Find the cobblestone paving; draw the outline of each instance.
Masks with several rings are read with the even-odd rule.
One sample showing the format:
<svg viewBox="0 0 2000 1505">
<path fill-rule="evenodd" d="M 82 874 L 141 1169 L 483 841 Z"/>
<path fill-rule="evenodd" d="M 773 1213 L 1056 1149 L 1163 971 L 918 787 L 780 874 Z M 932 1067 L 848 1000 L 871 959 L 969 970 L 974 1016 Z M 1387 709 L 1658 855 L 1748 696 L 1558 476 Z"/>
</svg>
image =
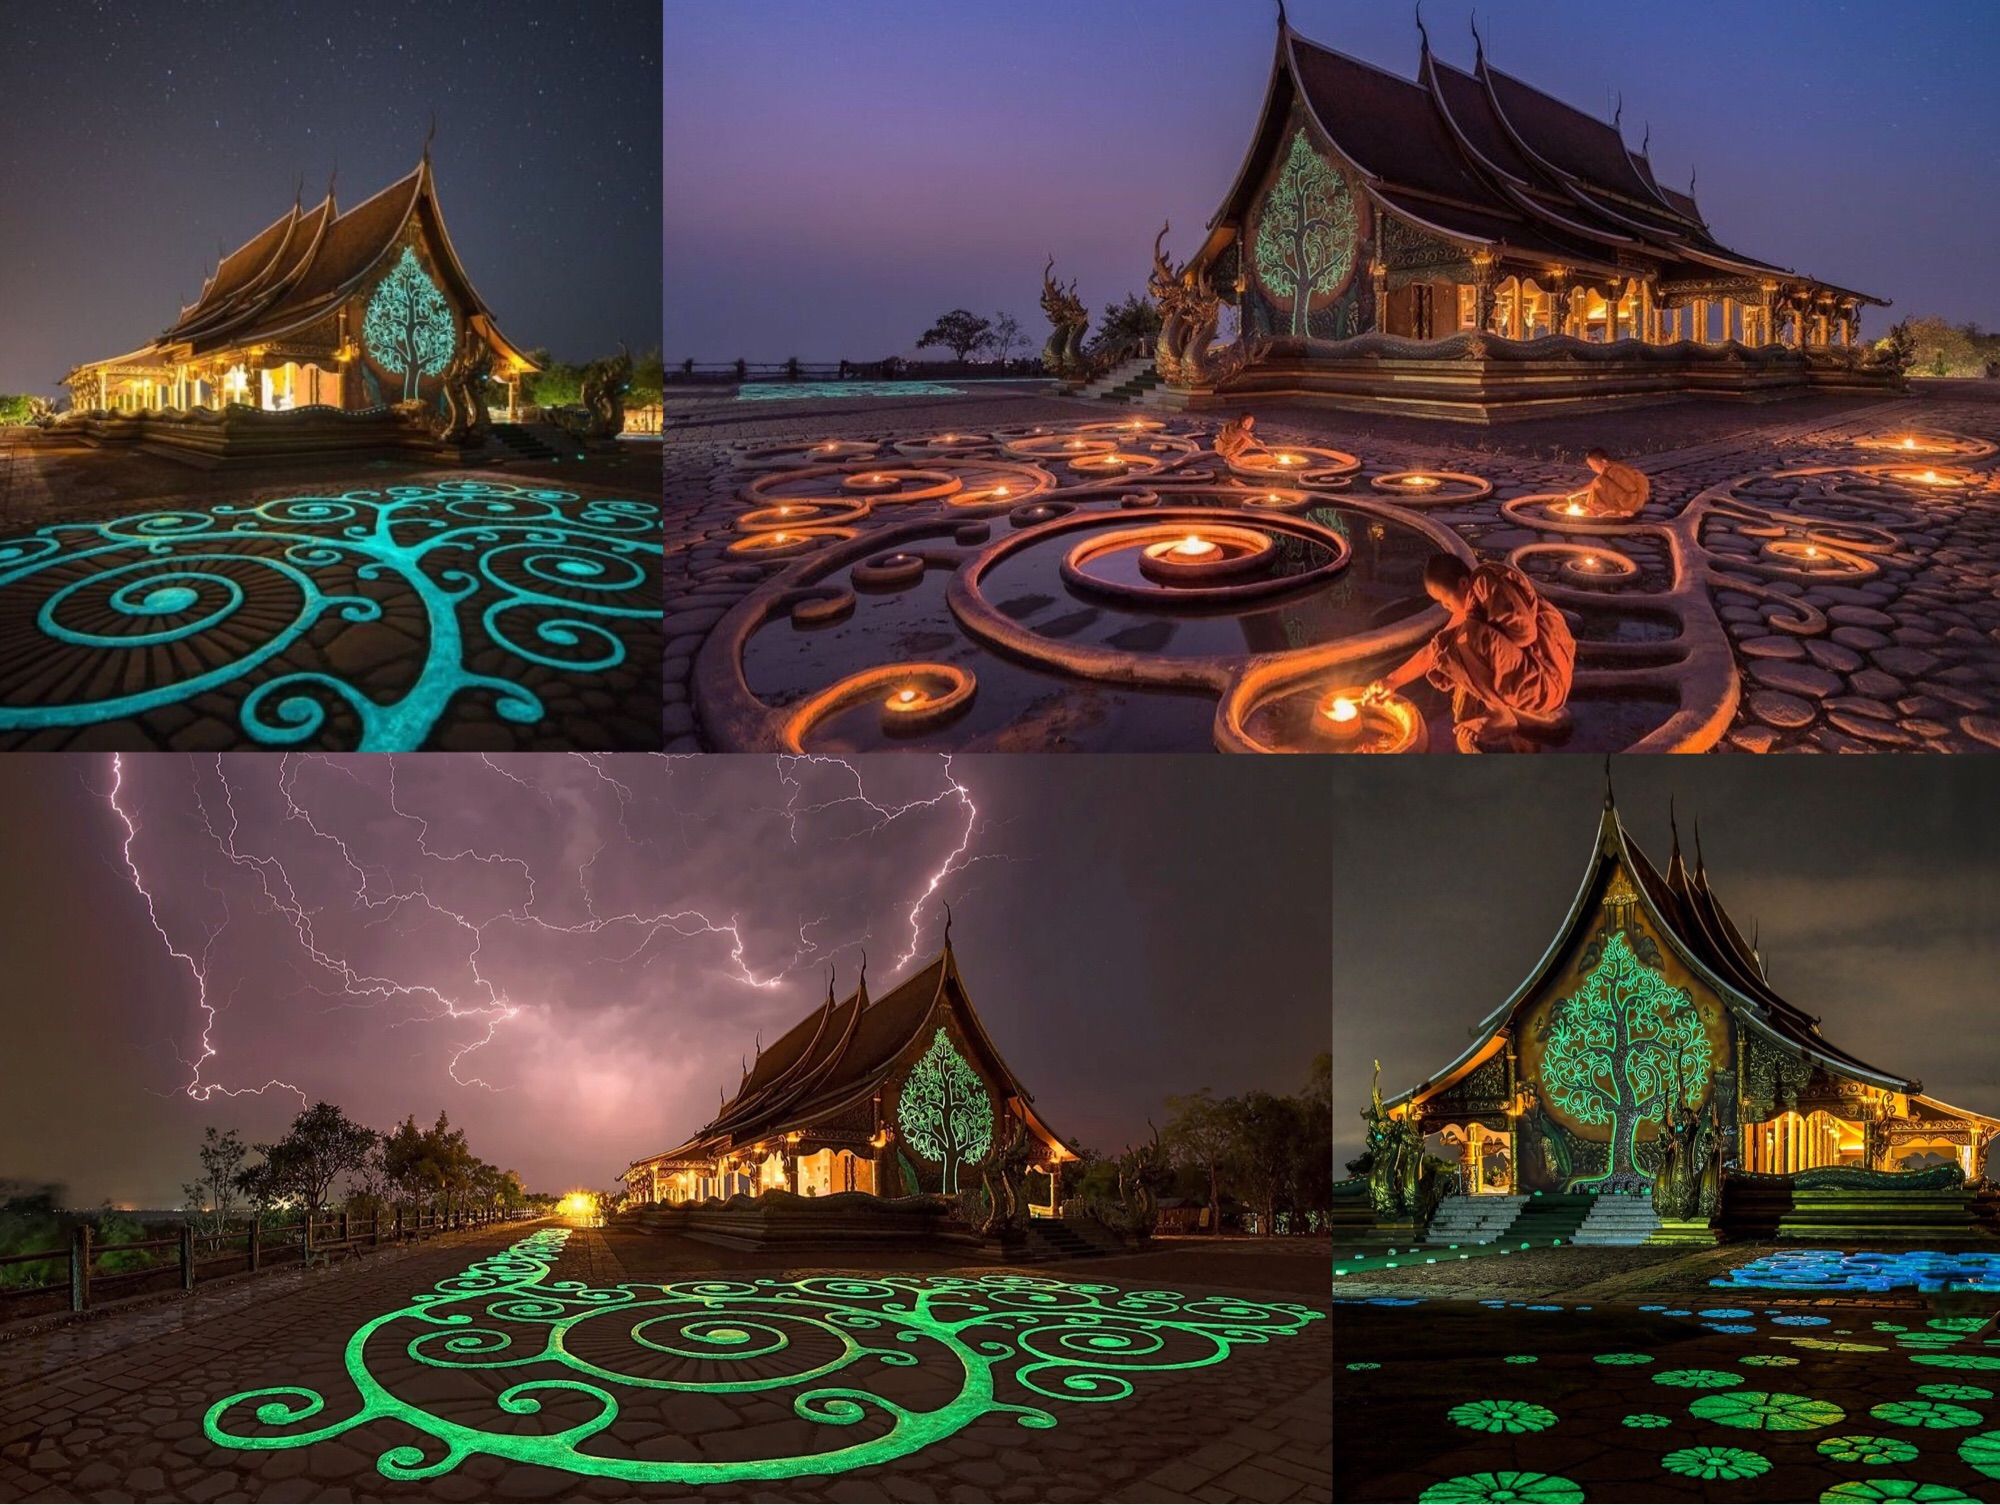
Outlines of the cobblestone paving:
<svg viewBox="0 0 2000 1505">
<path fill-rule="evenodd" d="M 1911 399 L 1816 399 L 1751 410 L 1708 404 L 1527 425 L 1484 433 L 1276 405 L 1258 407 L 1261 434 L 1276 444 L 1345 448 L 1363 459 L 1365 477 L 1405 469 L 1469 471 L 1496 483 L 1492 498 L 1424 511 L 1490 557 L 1549 542 L 1549 535 L 1501 515 L 1501 504 L 1516 496 L 1573 489 L 1586 479 L 1579 454 L 1593 442 L 1632 458 L 1654 476 L 1654 498 L 1637 524 L 1569 535 L 1570 555 L 1532 559 L 1526 567 L 1548 582 L 1584 547 L 1631 559 L 1635 574 L 1619 587 L 1654 608 L 1679 589 L 1677 610 L 1722 628 L 1728 721 L 1721 749 L 1989 751 L 2000 746 L 2000 488 L 1990 457 L 1968 462 L 1964 488 L 1931 486 L 1861 470 L 1896 458 L 1854 442 L 1905 431 L 2000 441 L 2000 396 L 1986 384 L 1922 384 Z M 665 687 L 668 746 L 684 752 L 707 745 L 692 691 L 693 659 L 718 621 L 781 566 L 725 555 L 738 533 L 741 452 L 764 444 L 852 439 L 893 443 L 949 431 L 1100 421 L 1129 410 L 1043 395 L 801 405 L 739 417 L 727 404 L 704 403 L 669 440 Z M 1641 666 L 1649 645 L 1639 642 L 1590 654 Z M 1169 432 L 1206 435 L 1212 418 L 1173 419 Z M 1773 558 L 1771 542 L 1816 551 L 1811 560 Z M 894 508 L 897 524 L 926 515 L 921 503 Z M 1773 475 L 1790 469 L 1826 472 L 1802 481 Z"/>
<path fill-rule="evenodd" d="M 438 1445 L 395 1420 L 372 1421 L 327 1441 L 260 1452 L 218 1447 L 203 1433 L 203 1412 L 221 1397 L 263 1386 L 310 1386 L 326 1397 L 319 1424 L 354 1414 L 356 1396 L 342 1363 L 342 1347 L 358 1325 L 519 1240 L 518 1228 L 356 1261 L 333 1270 L 272 1276 L 0 1345 L 0 1498 L 225 1500 L 714 1498 L 772 1500 L 1316 1500 L 1330 1496 L 1332 1342 L 1324 1320 L 1296 1336 L 1239 1346 L 1223 1364 L 1142 1374 L 1130 1398 L 1105 1404 L 1057 1403 L 1058 1426 L 1024 1431 L 1011 1416 L 993 1415 L 894 1463 L 853 1472 L 710 1487 L 627 1484 L 479 1455 L 420 1484 L 394 1484 L 377 1471 L 377 1458 L 396 1445 Z M 571 1233 L 552 1275 L 602 1286 L 637 1280 L 751 1279 L 752 1256 L 587 1229 Z M 839 1444 L 846 1428 L 814 1426 L 753 1395 L 680 1397 L 672 1438 L 694 1439 L 708 1456 L 741 1457 Z M 1254 1273 L 1268 1264 L 1229 1265 L 1167 1249 L 1158 1257 L 1035 1267 L 1023 1274 L 1155 1290 L 1166 1283 L 1133 1272 L 1154 1268 L 1190 1299 L 1207 1293 L 1180 1281 L 1190 1259 L 1211 1272 Z M 392 1390 L 471 1421 L 468 1398 L 451 1399 L 462 1373 L 376 1360 L 371 1367 Z M 1216 1291 L 1250 1300 L 1299 1301 L 1293 1293 L 1222 1287 Z M 763 1269 L 786 1280 L 844 1272 Z M 1288 1286 L 1303 1280 L 1294 1261 L 1282 1276 Z"/>
<path fill-rule="evenodd" d="M 217 751 L 258 746 L 338 749 L 487 751 L 657 749 L 660 659 L 656 450 L 569 468 L 430 471 L 389 463 L 292 474 L 202 475 L 146 457 L 75 453 L 15 443 L 0 458 L 0 749 Z"/>
</svg>

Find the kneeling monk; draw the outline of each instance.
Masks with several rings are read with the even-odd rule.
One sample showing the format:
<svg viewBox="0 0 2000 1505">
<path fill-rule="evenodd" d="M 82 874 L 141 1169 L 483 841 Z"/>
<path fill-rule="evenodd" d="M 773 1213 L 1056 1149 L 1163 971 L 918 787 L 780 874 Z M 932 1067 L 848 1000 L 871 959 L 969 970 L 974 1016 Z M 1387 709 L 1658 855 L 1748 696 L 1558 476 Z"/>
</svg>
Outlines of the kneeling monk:
<svg viewBox="0 0 2000 1505">
<path fill-rule="evenodd" d="M 1586 462 L 1596 477 L 1585 490 L 1570 495 L 1566 501 L 1582 506 L 1584 515 L 1603 518 L 1624 519 L 1636 516 L 1650 497 L 1650 480 L 1644 473 L 1631 466 L 1612 459 L 1603 448 L 1593 447 L 1586 452 Z"/>
<path fill-rule="evenodd" d="M 1450 621 L 1418 653 L 1366 692 L 1375 697 L 1425 676 L 1451 696 L 1457 746 L 1472 753 L 1521 727 L 1547 728 L 1559 724 L 1572 684 L 1575 653 L 1574 639 L 1560 610 L 1542 598 L 1526 575 L 1508 563 L 1486 563 L 1473 570 L 1452 554 L 1433 556 L 1424 568 L 1425 590 L 1451 613 Z"/>
<path fill-rule="evenodd" d="M 1256 421 L 1254 415 L 1245 414 L 1238 418 L 1226 421 L 1213 440 L 1214 452 L 1227 462 L 1254 450 L 1260 450 L 1265 446 L 1254 438 L 1253 432 Z"/>
</svg>

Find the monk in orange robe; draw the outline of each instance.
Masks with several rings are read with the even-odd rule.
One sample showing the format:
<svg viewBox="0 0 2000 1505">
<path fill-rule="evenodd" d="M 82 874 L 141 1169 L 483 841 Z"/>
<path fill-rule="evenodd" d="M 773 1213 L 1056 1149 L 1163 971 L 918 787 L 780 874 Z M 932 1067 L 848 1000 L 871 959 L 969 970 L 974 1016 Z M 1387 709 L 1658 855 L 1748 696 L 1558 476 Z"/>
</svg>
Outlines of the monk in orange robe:
<svg viewBox="0 0 2000 1505">
<path fill-rule="evenodd" d="M 1510 735 L 1524 728 L 1547 729 L 1560 725 L 1573 680 L 1575 649 L 1573 637 L 1560 610 L 1540 596 L 1530 578 L 1512 565 L 1496 562 L 1469 568 L 1454 555 L 1435 555 L 1426 565 L 1424 581 L 1427 592 L 1450 613 L 1450 621 L 1415 655 L 1364 693 L 1375 698 L 1424 676 L 1451 697 L 1457 747 L 1467 753 L 1508 745 Z"/>
<path fill-rule="evenodd" d="M 1586 462 L 1595 475 L 1593 482 L 1582 491 L 1570 495 L 1566 500 L 1582 507 L 1584 516 L 1612 519 L 1627 519 L 1637 515 L 1650 497 L 1650 480 L 1644 473 L 1631 466 L 1612 459 L 1604 449 L 1594 447 L 1586 452 Z"/>
<path fill-rule="evenodd" d="M 1254 437 L 1255 415 L 1245 414 L 1237 418 L 1226 421 L 1212 443 L 1215 453 L 1226 461 L 1233 460 L 1252 451 L 1264 449 L 1263 444 Z"/>
</svg>

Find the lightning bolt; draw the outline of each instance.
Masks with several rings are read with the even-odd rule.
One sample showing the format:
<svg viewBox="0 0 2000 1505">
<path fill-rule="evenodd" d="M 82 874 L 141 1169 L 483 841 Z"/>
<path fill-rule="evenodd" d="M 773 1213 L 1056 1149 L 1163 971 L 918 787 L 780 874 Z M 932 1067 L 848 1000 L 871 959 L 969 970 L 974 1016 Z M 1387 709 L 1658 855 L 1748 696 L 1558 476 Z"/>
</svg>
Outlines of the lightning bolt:
<svg viewBox="0 0 2000 1505">
<path fill-rule="evenodd" d="M 714 938 L 726 947 L 725 977 L 756 992 L 775 993 L 802 967 L 860 944 L 864 936 L 828 945 L 812 934 L 828 917 L 800 921 L 790 958 L 753 965 L 742 916 L 691 906 L 657 909 L 601 907 L 592 883 L 602 844 L 575 870 L 582 919 L 557 919 L 537 908 L 541 896 L 533 864 L 504 850 L 444 836 L 440 823 L 397 785 L 397 759 L 344 760 L 317 754 L 288 754 L 255 763 L 276 769 L 275 792 L 284 809 L 264 840 L 254 840 L 238 804 L 238 781 L 219 755 L 208 778 L 190 765 L 193 811 L 214 851 L 251 884 L 261 910 L 283 924 L 315 983 L 307 984 L 338 1008 L 393 1009 L 392 1029 L 415 1024 L 472 1024 L 479 1032 L 455 1042 L 446 1073 L 457 1085 L 497 1090 L 493 1083 L 460 1068 L 534 1003 L 516 998 L 482 964 L 489 929 L 502 925 L 554 937 L 627 936 L 632 944 L 601 959 L 621 964 L 638 960 L 660 941 Z M 956 837 L 907 903 L 909 942 L 895 966 L 908 967 L 921 948 L 928 908 L 951 877 L 1004 854 L 974 852 L 983 825 L 973 793 L 944 754 L 938 792 L 898 802 L 874 795 L 857 765 L 843 758 L 813 755 L 775 760 L 784 805 L 776 810 L 793 845 L 831 812 L 859 813 L 861 824 L 831 839 L 853 841 L 925 812 L 957 808 Z M 308 848 L 328 855 L 310 871 L 323 887 L 329 875 L 365 933 L 419 911 L 462 935 L 465 985 L 387 974 L 324 931 L 319 889 L 309 901 L 296 856 L 289 867 L 269 838 L 288 824 L 300 828 Z M 132 807 L 122 757 L 114 754 L 108 803 L 124 833 L 119 850 L 126 872 L 170 961 L 192 983 L 201 1041 L 185 1091 L 199 1100 L 285 1089 L 307 1101 L 303 1088 L 275 1079 L 260 1087 L 228 1088 L 203 1077 L 218 1061 L 213 977 L 215 944 L 232 919 L 226 894 L 216 889 L 225 917 L 195 945 L 172 934 L 139 857 L 142 825 Z M 366 844 L 309 799 L 300 782 L 308 767 L 347 779 L 385 805 L 388 817 L 413 843 L 422 871 L 401 874 L 365 849 L 379 845 L 379 828 Z M 470 868 L 507 875 L 520 896 L 475 915 L 439 896 L 423 875 Z M 616 803 L 618 832 L 634 850 L 653 845 L 630 824 L 640 797 L 621 774 L 644 761 L 573 755 Z M 483 754 L 467 766 L 482 767 L 560 813 L 549 789 Z M 806 790 L 808 769 L 832 781 L 833 792 L 817 798 Z M 380 788 L 362 775 L 380 769 Z"/>
</svg>

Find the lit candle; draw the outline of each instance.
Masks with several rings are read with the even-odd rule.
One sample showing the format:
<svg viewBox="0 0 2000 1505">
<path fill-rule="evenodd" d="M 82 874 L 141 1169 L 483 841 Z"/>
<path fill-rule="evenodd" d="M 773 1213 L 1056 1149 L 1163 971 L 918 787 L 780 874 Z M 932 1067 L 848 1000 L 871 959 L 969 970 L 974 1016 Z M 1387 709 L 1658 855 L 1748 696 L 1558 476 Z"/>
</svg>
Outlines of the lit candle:
<svg viewBox="0 0 2000 1505">
<path fill-rule="evenodd" d="M 1007 497 L 1010 493 L 1009 487 L 1005 485 L 995 487 L 992 494 L 996 497 Z"/>
<path fill-rule="evenodd" d="M 1902 449 L 1911 450 L 1917 448 L 1914 439 L 1906 436 L 1902 441 Z"/>
<path fill-rule="evenodd" d="M 1820 551 L 1816 546 L 1808 545 L 1805 551 L 1806 558 L 1816 558 L 1820 557 Z"/>
<path fill-rule="evenodd" d="M 1199 557 L 1215 552 L 1218 545 L 1191 533 L 1172 548 L 1175 554 L 1186 557 Z"/>
<path fill-rule="evenodd" d="M 1321 703 L 1316 724 L 1321 732 L 1338 742 L 1351 745 L 1359 739 L 1365 725 L 1359 704 L 1350 696 L 1335 692 Z"/>
<path fill-rule="evenodd" d="M 780 545 L 791 541 L 788 535 L 782 532 L 778 532 L 771 536 L 771 542 L 775 545 Z"/>
<path fill-rule="evenodd" d="M 1595 571 L 1598 567 L 1598 562 L 1596 556 L 1585 556 L 1582 562 L 1582 567 L 1588 570 Z"/>
<path fill-rule="evenodd" d="M 1409 488 L 1424 489 L 1434 487 L 1439 484 L 1436 479 L 1425 475 L 1412 475 L 1404 479 L 1402 484 Z"/>
<path fill-rule="evenodd" d="M 1278 458 L 1278 463 L 1287 466 L 1295 465 L 1301 462 L 1299 456 L 1287 453 L 1288 454 L 1281 454 Z"/>
<path fill-rule="evenodd" d="M 1067 447 L 1071 450 L 1079 450 L 1083 448 L 1082 440 L 1071 440 Z"/>
<path fill-rule="evenodd" d="M 917 698 L 917 691 L 910 688 L 904 688 L 898 692 L 894 698 L 898 705 L 907 706 L 915 702 Z"/>
<path fill-rule="evenodd" d="M 1564 509 L 1567 514 L 1573 516 L 1579 516 L 1583 514 L 1583 509 L 1579 503 L 1571 502 Z"/>
<path fill-rule="evenodd" d="M 1277 493 L 1273 492 L 1268 494 L 1267 499 L 1268 504 L 1275 505 L 1281 500 Z"/>
</svg>

